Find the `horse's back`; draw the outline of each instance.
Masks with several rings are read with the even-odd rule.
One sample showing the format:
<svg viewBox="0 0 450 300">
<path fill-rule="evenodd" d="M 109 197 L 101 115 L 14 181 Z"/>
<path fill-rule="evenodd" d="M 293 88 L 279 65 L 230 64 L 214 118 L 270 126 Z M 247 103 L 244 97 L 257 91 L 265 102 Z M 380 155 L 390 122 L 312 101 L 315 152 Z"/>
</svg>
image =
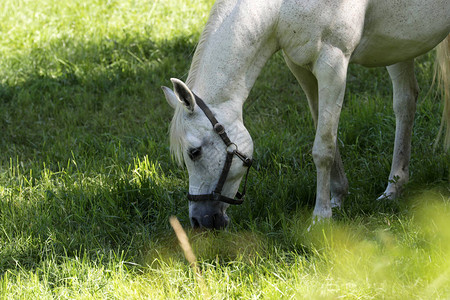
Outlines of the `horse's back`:
<svg viewBox="0 0 450 300">
<path fill-rule="evenodd" d="M 450 9 L 449 0 L 432 0 L 428 1 L 418 0 L 315 0 L 311 1 L 301 0 L 285 0 L 281 6 L 280 19 L 278 26 L 279 41 L 286 55 L 294 62 L 299 65 L 310 65 L 324 45 L 330 45 L 339 48 L 347 55 L 351 55 L 351 62 L 369 66 L 384 66 L 407 60 L 425 53 L 433 48 L 448 35 L 450 28 Z"/>
<path fill-rule="evenodd" d="M 363 31 L 360 41 L 353 54 L 351 60 L 352 62 L 370 66 L 381 66 L 388 65 L 416 57 L 427 52 L 433 48 L 449 34 L 450 28 L 450 5 L 448 0 L 434 0 L 430 1 L 414 0 L 370 0 L 367 6 Z"/>
</svg>

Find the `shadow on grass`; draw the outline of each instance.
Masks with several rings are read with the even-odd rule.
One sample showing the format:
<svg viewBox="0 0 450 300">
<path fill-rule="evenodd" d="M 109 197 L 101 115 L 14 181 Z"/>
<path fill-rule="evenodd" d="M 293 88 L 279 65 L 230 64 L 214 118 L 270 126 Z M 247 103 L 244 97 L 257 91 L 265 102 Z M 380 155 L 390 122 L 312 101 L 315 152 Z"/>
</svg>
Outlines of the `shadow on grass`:
<svg viewBox="0 0 450 300">
<path fill-rule="evenodd" d="M 0 253 L 0 270 L 37 267 L 45 258 L 87 255 L 94 258 L 100 253 L 127 251 L 127 257 L 135 257 L 144 243 L 149 243 L 156 231 L 168 229 L 167 218 L 172 214 L 187 215 L 187 207 L 184 194 L 185 184 L 178 179 L 184 177 L 169 157 L 167 132 L 172 113 L 163 96 L 160 85 L 168 85 L 170 76 L 183 77 L 189 66 L 195 43 L 193 37 L 178 37 L 171 40 L 155 43 L 142 37 L 129 37 L 124 40 L 106 40 L 101 44 L 87 44 L 82 41 L 55 41 L 46 49 L 31 49 L 25 56 L 2 60 L 0 92 L 0 130 L 2 134 L 0 141 L 0 201 L 1 238 L 5 242 Z"/>
<path fill-rule="evenodd" d="M 1 163 L 7 165 L 10 157 L 18 157 L 23 162 L 44 160 L 49 168 L 57 161 L 66 161 L 72 158 L 71 151 L 77 157 L 98 158 L 103 159 L 111 154 L 104 153 L 103 144 L 110 142 L 120 144 L 134 153 L 145 154 L 146 143 L 167 143 L 166 134 L 171 112 L 163 97 L 160 86 L 167 85 L 171 76 L 182 76 L 188 68 L 195 44 L 192 37 L 181 37 L 158 44 L 146 39 L 129 37 L 129 39 L 118 41 L 106 40 L 103 44 L 95 45 L 85 44 L 81 41 L 56 41 L 47 49 L 33 49 L 23 57 L 11 59 L 4 62 L 0 90 L 0 129 L 3 133 L 0 143 Z"/>
</svg>

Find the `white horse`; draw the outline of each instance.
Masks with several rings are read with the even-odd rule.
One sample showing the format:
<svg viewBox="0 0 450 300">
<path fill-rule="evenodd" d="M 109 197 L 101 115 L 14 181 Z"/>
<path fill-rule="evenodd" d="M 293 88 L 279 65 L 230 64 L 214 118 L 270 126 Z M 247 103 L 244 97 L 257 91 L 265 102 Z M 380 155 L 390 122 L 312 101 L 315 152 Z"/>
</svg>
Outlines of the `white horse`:
<svg viewBox="0 0 450 300">
<path fill-rule="evenodd" d="M 243 123 L 242 106 L 263 66 L 275 52 L 282 50 L 287 64 L 306 94 L 316 128 L 316 133 L 312 152 L 317 171 L 317 189 L 314 216 L 320 218 L 331 218 L 333 205 L 339 206 L 348 191 L 348 183 L 336 142 L 338 123 L 344 97 L 348 64 L 354 63 L 370 67 L 385 66 L 393 83 L 396 130 L 392 165 L 387 188 L 381 197 L 396 198 L 409 177 L 408 167 L 410 156 L 411 138 L 418 88 L 414 72 L 414 58 L 431 50 L 444 39 L 449 40 L 450 22 L 450 5 L 449 0 L 218 0 L 214 6 L 193 58 L 186 84 L 177 79 L 171 79 L 174 89 L 163 87 L 167 101 L 175 110 L 170 132 L 171 150 L 177 160 L 186 164 L 189 175 L 189 214 L 193 227 L 220 228 L 226 227 L 229 219 L 225 212 L 229 204 L 240 204 L 240 197 L 234 199 L 241 181 L 250 165 L 253 148 L 252 140 Z M 447 96 L 447 112 L 443 118 L 450 122 L 449 101 Z M 443 85 L 449 86 L 448 77 Z M 447 52 L 445 64 L 449 65 Z M 450 131 L 447 125 L 447 137 Z"/>
</svg>

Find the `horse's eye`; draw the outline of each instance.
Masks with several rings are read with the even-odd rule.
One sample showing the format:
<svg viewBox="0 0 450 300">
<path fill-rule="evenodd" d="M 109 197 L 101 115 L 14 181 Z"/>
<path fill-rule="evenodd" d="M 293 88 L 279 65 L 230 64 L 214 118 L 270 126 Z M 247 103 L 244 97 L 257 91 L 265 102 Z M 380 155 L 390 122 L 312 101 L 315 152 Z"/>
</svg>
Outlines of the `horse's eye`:
<svg viewBox="0 0 450 300">
<path fill-rule="evenodd" d="M 200 157 L 201 153 L 201 147 L 196 147 L 198 148 L 190 148 L 188 151 L 188 155 L 190 159 L 194 161 Z"/>
</svg>

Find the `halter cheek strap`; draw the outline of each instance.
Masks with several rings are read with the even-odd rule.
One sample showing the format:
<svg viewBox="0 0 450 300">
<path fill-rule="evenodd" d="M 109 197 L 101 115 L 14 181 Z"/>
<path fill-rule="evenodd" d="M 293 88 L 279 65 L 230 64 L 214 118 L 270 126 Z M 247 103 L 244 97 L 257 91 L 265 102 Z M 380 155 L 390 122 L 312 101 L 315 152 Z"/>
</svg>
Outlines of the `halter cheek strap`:
<svg viewBox="0 0 450 300">
<path fill-rule="evenodd" d="M 246 191 L 247 179 L 252 162 L 252 159 L 246 156 L 246 155 L 239 151 L 237 145 L 230 141 L 223 125 L 219 123 L 209 108 L 200 97 L 194 94 L 197 104 L 202 110 L 210 121 L 214 130 L 221 138 L 229 150 L 233 145 L 235 149 L 231 151 L 227 151 L 225 163 L 220 177 L 215 189 L 212 193 L 208 194 L 193 195 L 188 192 L 188 201 L 219 201 L 234 205 L 242 204 Z M 222 195 L 221 193 L 231 167 L 234 156 L 236 156 L 243 161 L 243 165 L 248 168 L 245 177 L 244 184 L 242 192 L 237 192 L 234 199 Z"/>
</svg>

